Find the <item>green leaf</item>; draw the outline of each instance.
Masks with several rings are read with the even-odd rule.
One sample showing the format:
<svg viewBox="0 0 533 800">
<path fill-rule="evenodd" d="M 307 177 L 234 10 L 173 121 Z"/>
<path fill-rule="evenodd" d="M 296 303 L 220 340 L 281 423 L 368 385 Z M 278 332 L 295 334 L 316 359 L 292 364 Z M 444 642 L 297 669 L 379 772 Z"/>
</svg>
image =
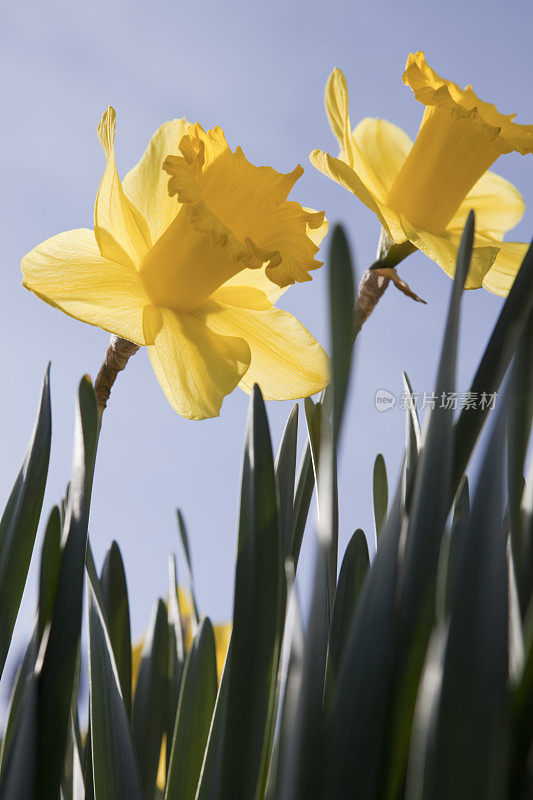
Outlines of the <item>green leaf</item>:
<svg viewBox="0 0 533 800">
<path fill-rule="evenodd" d="M 217 694 L 217 672 L 215 643 L 211 622 L 206 618 L 201 623 L 187 658 L 182 684 L 170 757 L 167 784 L 165 796 L 166 800 L 194 800 L 203 762 Z"/>
<path fill-rule="evenodd" d="M 355 297 L 354 276 L 349 247 L 342 225 L 335 225 L 330 241 L 329 262 L 329 312 L 331 343 L 333 410 L 333 437 L 335 444 L 338 439 L 351 369 L 355 328 Z"/>
<path fill-rule="evenodd" d="M 23 701 L 28 683 L 33 679 L 33 673 L 37 656 L 38 642 L 37 627 L 35 627 L 33 634 L 27 647 L 22 661 L 17 671 L 12 687 L 7 716 L 7 723 L 2 735 L 2 740 L 0 748 L 0 775 L 4 772 L 8 754 L 16 732 L 19 726 L 21 716 L 25 713 Z"/>
<path fill-rule="evenodd" d="M 406 440 L 405 455 L 404 478 L 404 503 L 407 510 L 410 510 L 410 504 L 416 471 L 416 467 L 421 443 L 421 434 L 420 427 L 416 405 L 416 398 L 406 372 L 402 373 L 405 394 L 408 399 L 406 407 Z"/>
<path fill-rule="evenodd" d="M 131 729 L 143 787 L 147 797 L 152 797 L 155 787 L 163 733 L 166 732 L 168 693 L 168 627 L 166 606 L 160 599 L 154 607 L 149 627 L 145 636 L 133 704 Z"/>
<path fill-rule="evenodd" d="M 237 561 L 235 583 L 233 624 L 227 712 L 224 739 L 224 749 L 221 796 L 225 800 L 237 797 L 255 798 L 257 791 L 273 710 L 280 645 L 279 610 L 282 599 L 282 569 L 275 476 L 269 428 L 263 399 L 257 384 L 252 395 L 243 468 Z"/>
<path fill-rule="evenodd" d="M 367 541 L 363 531 L 358 528 L 350 539 L 343 558 L 336 591 L 329 640 L 327 667 L 326 689 L 330 699 L 335 691 L 352 624 L 359 599 L 370 565 Z"/>
<path fill-rule="evenodd" d="M 291 647 L 293 662 L 285 693 L 283 715 L 283 749 L 279 752 L 278 800 L 300 800 L 311 797 L 315 800 L 323 800 L 325 788 L 324 754 L 325 744 L 325 726 L 322 702 L 324 690 L 328 634 L 328 559 L 329 543 L 319 539 L 314 576 L 312 600 L 308 623 L 308 631 L 302 658 L 298 656 L 299 631 L 295 630 L 296 638 Z"/>
<path fill-rule="evenodd" d="M 55 600 L 62 553 L 61 546 L 61 521 L 59 509 L 56 505 L 51 511 L 45 531 L 41 555 L 39 590 L 38 623 L 38 641 L 41 641 L 46 625 L 51 621 Z"/>
<path fill-rule="evenodd" d="M 461 238 L 434 394 L 437 400 L 429 415 L 422 447 L 418 460 L 406 535 L 399 609 L 398 634 L 398 655 L 395 700 L 392 724 L 388 726 L 389 742 L 387 746 L 391 755 L 392 765 L 390 769 L 390 796 L 395 796 L 404 780 L 412 721 L 418 687 L 435 613 L 435 593 L 442 540 L 449 509 L 453 462 L 453 410 L 440 403 L 440 397 L 454 390 L 459 328 L 461 298 L 470 263 L 474 232 L 474 213 L 470 212 Z"/>
<path fill-rule="evenodd" d="M 471 390 L 479 398 L 483 392 L 489 395 L 497 392 L 517 347 L 520 338 L 533 309 L 533 244 L 527 252 L 497 321 L 471 386 Z M 450 497 L 453 498 L 470 458 L 476 442 L 489 412 L 488 406 L 483 407 L 478 402 L 474 409 L 464 409 L 455 425 L 454 438 L 454 469 Z"/>
<path fill-rule="evenodd" d="M 37 797 L 49 800 L 57 800 L 59 790 L 68 731 L 80 642 L 83 583 L 90 499 L 98 432 L 96 403 L 93 389 L 89 379 L 84 377 L 79 386 L 72 478 L 61 547 L 62 551 L 52 616 L 46 641 L 41 644 L 42 656 L 39 660 L 39 700 L 37 762 L 39 778 Z"/>
<path fill-rule="evenodd" d="M 442 682 L 434 733 L 429 743 L 424 790 L 418 797 L 430 797 L 436 800 L 460 800 L 507 796 L 508 722 L 507 716 L 508 706 L 507 688 L 508 676 L 508 592 L 506 538 L 502 525 L 503 509 L 502 489 L 503 485 L 504 415 L 500 413 L 482 462 L 481 473 L 473 502 L 469 526 L 452 605 L 447 641 L 442 664 Z"/>
<path fill-rule="evenodd" d="M 131 736 L 126 708 L 120 692 L 120 683 L 113 655 L 113 650 L 106 628 L 105 617 L 91 582 L 88 585 L 89 668 L 90 690 L 91 696 L 90 715 L 92 754 L 94 769 L 94 792 L 95 800 L 145 800 Z"/>
<path fill-rule="evenodd" d="M 178 602 L 178 585 L 176 559 L 172 554 L 169 558 L 169 591 L 168 614 L 169 655 L 168 670 L 168 713 L 166 731 L 166 740 L 169 745 L 166 749 L 167 772 L 170 758 L 170 746 L 172 742 L 185 660 L 185 649 L 183 637 L 183 631 Z"/>
<path fill-rule="evenodd" d="M 386 702 L 393 665 L 392 659 L 396 626 L 396 598 L 398 587 L 398 552 L 402 519 L 401 486 L 398 486 L 388 519 L 378 544 L 376 555 L 360 596 L 347 644 L 338 683 L 338 689 L 331 713 L 328 731 L 329 795 L 337 800 L 351 800 L 355 797 L 377 800 L 382 797 L 383 768 L 382 751 L 386 725 L 390 724 L 389 709 Z"/>
<path fill-rule="evenodd" d="M 221 783 L 223 771 L 223 766 L 225 734 L 225 729 L 228 710 L 231 670 L 232 650 L 232 639 L 231 637 L 218 692 L 210 731 L 201 772 L 199 784 L 195 800 L 218 800 L 221 796 Z"/>
<path fill-rule="evenodd" d="M 199 624 L 200 616 L 195 591 L 192 565 L 192 561 L 187 530 L 182 512 L 178 508 L 177 513 L 178 526 L 181 541 L 186 561 L 190 589 L 191 593 L 193 609 L 193 632 Z"/>
<path fill-rule="evenodd" d="M 39 520 L 47 477 L 51 439 L 51 420 L 49 374 L 49 366 L 44 377 L 39 409 L 33 433 L 20 471 L 9 498 L 0 523 L 0 607 L 3 611 L 0 615 L 0 677 L 3 671 L 29 568 Z"/>
<path fill-rule="evenodd" d="M 470 519 L 469 479 L 465 476 L 459 488 L 455 501 L 450 540 L 446 562 L 445 607 L 446 618 L 451 610 L 458 581 L 459 569 L 463 555 Z"/>
<path fill-rule="evenodd" d="M 373 503 L 374 519 L 376 538 L 380 535 L 387 517 L 388 505 L 388 487 L 386 467 L 383 456 L 380 452 L 376 458 L 374 465 L 373 476 Z"/>
<path fill-rule="evenodd" d="M 20 703 L 20 713 L 18 717 L 11 744 L 2 763 L 2 771 L 0 775 L 0 800 L 31 800 L 35 797 L 38 784 L 37 778 L 38 774 L 36 767 L 37 757 L 36 749 L 37 745 L 37 679 L 35 673 L 31 673 L 23 688 L 23 696 Z"/>
<path fill-rule="evenodd" d="M 290 553 L 295 565 L 295 570 L 297 567 L 301 546 L 306 525 L 310 506 L 315 486 L 315 480 L 311 447 L 309 440 L 308 440 L 301 460 L 298 472 L 294 502 L 292 540 Z"/>
<path fill-rule="evenodd" d="M 510 378 L 509 395 L 510 405 L 507 428 L 507 470 L 509 494 L 509 511 L 512 543 L 519 601 L 524 616 L 533 590 L 533 544 L 528 534 L 527 523 L 521 507 L 524 488 L 524 466 L 533 417 L 533 368 L 531 356 L 533 349 L 533 313 L 531 313 L 519 342 Z"/>
<path fill-rule="evenodd" d="M 280 533 L 282 544 L 282 552 L 284 557 L 290 555 L 293 529 L 294 494 L 296 463 L 297 437 L 298 427 L 298 407 L 296 403 L 290 414 L 285 427 L 276 460 L 275 469 L 279 506 L 279 517 Z"/>
<path fill-rule="evenodd" d="M 132 650 L 128 593 L 123 561 L 118 544 L 113 541 L 107 553 L 102 569 L 100 582 L 107 626 L 119 677 L 122 696 L 129 716 L 131 715 L 131 695 L 132 673 L 131 654 Z"/>
</svg>

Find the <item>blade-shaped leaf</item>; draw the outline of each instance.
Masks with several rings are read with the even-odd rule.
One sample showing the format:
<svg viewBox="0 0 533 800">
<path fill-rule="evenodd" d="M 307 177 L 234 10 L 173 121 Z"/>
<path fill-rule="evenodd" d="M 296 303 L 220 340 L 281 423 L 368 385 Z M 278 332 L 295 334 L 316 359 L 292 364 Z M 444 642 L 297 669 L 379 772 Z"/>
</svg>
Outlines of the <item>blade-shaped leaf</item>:
<svg viewBox="0 0 533 800">
<path fill-rule="evenodd" d="M 49 374 L 49 366 L 44 378 L 39 409 L 31 440 L 20 471 L 11 493 L 0 523 L 0 607 L 3 611 L 0 615 L 0 677 L 4 667 L 28 572 L 40 516 L 48 469 L 51 438 L 51 420 Z"/>
<path fill-rule="evenodd" d="M 265 749 L 269 743 L 268 734 L 275 690 L 280 644 L 279 609 L 282 598 L 282 568 L 274 467 L 268 422 L 261 392 L 256 384 L 252 393 L 243 471 L 237 560 L 235 584 L 233 626 L 227 711 L 224 738 L 224 750 L 221 797 L 225 800 L 236 797 L 255 798 Z"/>
<path fill-rule="evenodd" d="M 88 589 L 89 663 L 90 692 L 91 696 L 90 715 L 92 755 L 94 770 L 94 792 L 95 800 L 145 800 L 131 736 L 127 713 L 120 691 L 120 683 L 113 655 L 113 651 L 107 630 L 103 611 L 98 603 L 95 591 L 89 581 Z"/>
<path fill-rule="evenodd" d="M 282 543 L 282 550 L 284 558 L 290 554 L 293 526 L 294 495 L 298 422 L 298 405 L 294 405 L 285 427 L 276 460 L 275 469 L 278 494 L 280 535 Z"/>
<path fill-rule="evenodd" d="M 533 245 L 530 245 L 494 328 L 471 386 L 471 390 L 479 399 L 483 393 L 490 395 L 497 392 L 517 347 L 519 341 L 533 308 Z M 450 497 L 453 497 L 462 477 L 484 423 L 490 410 L 490 404 L 477 403 L 475 408 L 464 408 L 455 426 L 454 437 L 454 469 Z"/>
<path fill-rule="evenodd" d="M 363 531 L 358 528 L 351 538 L 346 549 L 341 566 L 335 597 L 329 640 L 327 667 L 326 689 L 330 698 L 335 690 L 351 628 L 360 595 L 370 565 L 367 541 Z"/>
<path fill-rule="evenodd" d="M 373 476 L 373 503 L 374 519 L 376 538 L 378 538 L 382 530 L 386 520 L 388 507 L 388 487 L 386 467 L 383 456 L 380 452 L 376 458 L 374 465 Z"/>
<path fill-rule="evenodd" d="M 38 760 L 38 799 L 56 800 L 59 790 L 68 731 L 80 642 L 82 607 L 82 595 L 90 500 L 98 433 L 96 403 L 93 389 L 89 379 L 84 377 L 79 386 L 72 478 L 63 535 L 61 561 L 49 631 L 44 652 L 40 661 L 39 673 Z"/>
<path fill-rule="evenodd" d="M 389 711 L 385 701 L 391 674 L 395 627 L 397 623 L 395 603 L 398 586 L 398 551 L 402 519 L 401 495 L 403 490 L 399 484 L 385 528 L 379 542 L 375 558 L 361 594 L 346 648 L 328 729 L 329 795 L 337 800 L 352 800 L 356 797 L 366 800 L 381 797 L 380 788 L 383 778 L 380 774 L 382 748 Z"/>
<path fill-rule="evenodd" d="M 351 367 L 355 329 L 355 296 L 354 275 L 348 243 L 342 226 L 336 225 L 331 236 L 329 256 L 329 311 L 332 363 L 333 423 L 333 437 L 335 444 L 338 439 L 349 380 Z"/>
<path fill-rule="evenodd" d="M 149 627 L 145 636 L 133 704 L 131 729 L 143 787 L 147 797 L 152 797 L 155 787 L 163 734 L 166 730 L 167 719 L 168 685 L 168 627 L 166 606 L 160 599 L 154 608 Z"/>
<path fill-rule="evenodd" d="M 419 679 L 423 666 L 435 610 L 435 593 L 439 560 L 450 500 L 453 462 L 453 410 L 439 400 L 454 390 L 462 291 L 470 264 L 474 232 L 474 213 L 470 212 L 461 238 L 434 394 L 437 400 L 428 417 L 422 448 L 418 459 L 405 543 L 398 635 L 399 643 L 393 722 L 388 728 L 390 741 L 386 748 L 393 755 L 389 778 L 391 797 L 398 791 L 404 780 L 414 710 Z"/>
<path fill-rule="evenodd" d="M 123 561 L 118 544 L 113 541 L 106 555 L 102 569 L 100 582 L 108 631 L 112 646 L 120 682 L 122 696 L 129 716 L 131 712 L 131 691 L 132 675 L 131 654 L 132 650 L 128 593 Z"/>
<path fill-rule="evenodd" d="M 194 800 L 203 762 L 217 694 L 217 673 L 215 643 L 212 627 L 209 619 L 205 618 L 201 623 L 187 658 L 181 690 L 169 764 L 168 777 L 165 796 L 166 800 Z"/>
<path fill-rule="evenodd" d="M 437 800 L 506 797 L 508 745 L 508 594 L 506 540 L 502 524 L 503 512 L 503 483 L 504 415 L 500 413 L 483 460 L 483 465 L 473 501 L 469 527 L 462 558 L 451 612 L 448 637 L 444 654 L 442 683 L 434 735 L 428 751 L 427 779 L 422 796 Z"/>
<path fill-rule="evenodd" d="M 192 565 L 192 561 L 186 525 L 182 512 L 179 508 L 177 512 L 178 528 L 187 566 L 188 576 L 193 608 L 194 624 L 193 634 L 199 622 L 200 616 L 197 603 L 194 585 L 194 579 Z"/>
</svg>

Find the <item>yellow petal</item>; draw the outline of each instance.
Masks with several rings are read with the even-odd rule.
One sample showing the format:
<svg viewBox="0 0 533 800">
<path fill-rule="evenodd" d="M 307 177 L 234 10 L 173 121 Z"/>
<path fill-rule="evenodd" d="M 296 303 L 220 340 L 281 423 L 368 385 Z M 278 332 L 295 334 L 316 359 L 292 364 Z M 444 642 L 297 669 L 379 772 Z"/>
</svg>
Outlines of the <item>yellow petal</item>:
<svg viewBox="0 0 533 800">
<path fill-rule="evenodd" d="M 386 224 L 378 205 L 373 195 L 365 185 L 357 173 L 344 161 L 320 150 L 316 149 L 310 155 L 310 161 L 317 169 L 330 178 L 346 188 L 351 192 L 372 211 L 378 216 L 382 224 Z"/>
<path fill-rule="evenodd" d="M 167 188 L 168 176 L 163 170 L 162 165 L 168 154 L 176 151 L 178 145 L 188 126 L 186 119 L 177 119 L 163 123 L 152 137 L 148 146 L 140 161 L 124 177 L 122 184 L 125 193 L 143 216 L 149 225 L 152 242 L 156 242 L 174 219 L 180 206 L 176 197 L 170 196 Z"/>
<path fill-rule="evenodd" d="M 215 642 L 217 669 L 218 678 L 220 682 L 226 657 L 232 629 L 231 623 L 221 623 L 213 626 L 213 630 Z"/>
<path fill-rule="evenodd" d="M 457 114 L 475 111 L 479 122 L 495 130 L 496 132 L 493 144 L 499 154 L 517 151 L 524 154 L 533 152 L 533 125 L 519 125 L 513 122 L 514 114 L 507 115 L 500 113 L 494 105 L 483 101 L 476 95 L 471 86 L 461 89 L 457 84 L 442 78 L 427 64 L 424 53 L 420 51 L 409 55 L 403 77 L 404 83 L 412 88 L 417 100 L 427 106 L 454 106 Z"/>
<path fill-rule="evenodd" d="M 180 155 L 170 155 L 164 163 L 164 169 L 170 174 L 169 193 L 178 195 L 179 202 L 196 205 L 202 204 L 249 252 L 243 259 L 243 267 L 265 267 L 269 278 L 282 287 L 298 281 L 310 280 L 309 271 L 322 266 L 314 257 L 318 248 L 307 234 L 308 227 L 319 228 L 323 221 L 323 214 L 309 214 L 297 203 L 286 199 L 294 184 L 304 171 L 300 165 L 289 174 L 282 174 L 269 167 L 256 167 L 248 161 L 239 147 L 231 151 L 220 127 L 207 132 L 199 125 L 190 126 L 179 145 Z"/>
<path fill-rule="evenodd" d="M 388 231 L 395 242 L 400 243 L 406 240 L 399 216 L 384 202 L 379 200 L 373 193 L 369 187 L 369 183 L 376 184 L 369 179 L 365 182 L 355 169 L 353 169 L 344 161 L 320 150 L 314 150 L 310 156 L 311 163 L 324 174 L 349 190 L 377 216 L 382 226 Z"/>
<path fill-rule="evenodd" d="M 476 216 L 476 229 L 486 235 L 501 238 L 503 234 L 518 224 L 524 213 L 525 207 L 522 196 L 513 184 L 495 173 L 487 171 L 478 181 L 470 191 L 449 224 L 448 228 L 463 230 L 469 211 L 474 209 Z"/>
<path fill-rule="evenodd" d="M 218 416 L 224 397 L 233 391 L 250 365 L 250 350 L 245 340 L 233 335 L 221 335 L 211 330 L 199 319 L 189 314 L 148 306 L 144 315 L 144 327 L 148 350 L 154 371 L 171 405 L 180 415 L 190 419 L 201 419 Z"/>
<path fill-rule="evenodd" d="M 424 231 L 416 229 L 402 216 L 403 226 L 408 239 L 419 249 L 442 268 L 452 279 L 455 273 L 457 253 L 459 246 L 461 235 L 460 231 L 448 231 L 441 236 Z M 479 237 L 475 237 L 470 268 L 465 285 L 465 289 L 474 289 L 482 287 L 484 277 L 494 262 L 501 244 L 488 245 Z"/>
<path fill-rule="evenodd" d="M 104 257 L 116 262 L 131 266 L 139 265 L 144 255 L 151 246 L 151 238 L 148 226 L 144 218 L 124 193 L 115 164 L 114 143 L 116 115 L 114 109 L 109 107 L 103 115 L 98 127 L 98 135 L 107 159 L 106 167 L 100 185 L 95 204 L 95 235 L 101 253 Z"/>
<path fill-rule="evenodd" d="M 317 212 L 313 209 L 304 207 L 304 211 L 312 215 L 319 215 L 320 223 L 317 227 L 311 227 L 308 223 L 307 230 L 307 235 L 314 243 L 318 247 L 321 245 L 322 241 L 327 234 L 329 229 L 329 223 L 328 221 L 321 212 Z"/>
<path fill-rule="evenodd" d="M 341 151 L 347 164 L 353 168 L 354 160 L 352 146 L 352 133 L 349 115 L 349 98 L 346 80 L 342 71 L 334 67 L 327 81 L 325 92 L 325 101 L 326 111 L 331 128 L 339 143 Z"/>
<path fill-rule="evenodd" d="M 409 136 L 399 127 L 383 119 L 365 118 L 356 127 L 353 132 L 353 137 L 374 179 L 374 192 L 383 198 L 385 198 L 405 161 L 413 144 Z"/>
<path fill-rule="evenodd" d="M 499 242 L 500 251 L 492 267 L 485 276 L 483 280 L 483 286 L 493 293 L 503 297 L 507 296 L 526 253 L 528 249 L 528 245 L 524 243 L 514 242 Z"/>
<path fill-rule="evenodd" d="M 329 381 L 329 361 L 325 352 L 305 327 L 289 312 L 273 307 L 268 310 L 258 311 L 226 306 L 220 303 L 209 302 L 197 311 L 198 316 L 203 311 L 203 318 L 210 329 L 220 334 L 242 337 L 248 343 L 251 353 L 251 364 L 239 385 L 249 394 L 255 382 L 259 385 L 266 400 L 296 399 L 309 396 L 322 390 Z"/>
<path fill-rule="evenodd" d="M 138 344 L 145 344 L 142 321 L 143 309 L 148 300 L 138 274 L 133 268 L 105 259 L 100 253 L 92 230 L 79 229 L 62 233 L 47 240 L 26 255 L 21 265 L 24 278 L 23 285 L 49 304 L 82 321 L 102 328 Z"/>
<path fill-rule="evenodd" d="M 270 304 L 275 303 L 278 298 L 286 292 L 288 287 L 280 287 L 269 279 L 266 275 L 265 267 L 257 269 L 244 269 L 223 284 L 217 292 L 221 290 L 231 289 L 235 287 L 240 291 L 243 287 L 253 289 L 259 291 L 267 297 Z M 241 303 L 231 303 L 239 305 Z M 250 308 L 255 306 L 246 306 Z"/>
</svg>

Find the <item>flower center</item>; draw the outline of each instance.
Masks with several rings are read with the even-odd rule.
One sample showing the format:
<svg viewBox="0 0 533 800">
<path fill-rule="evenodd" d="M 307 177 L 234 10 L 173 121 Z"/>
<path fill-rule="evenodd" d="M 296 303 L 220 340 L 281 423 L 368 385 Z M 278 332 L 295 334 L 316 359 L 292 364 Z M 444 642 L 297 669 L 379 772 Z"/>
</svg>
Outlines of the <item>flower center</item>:
<svg viewBox="0 0 533 800">
<path fill-rule="evenodd" d="M 205 207 L 196 205 L 184 205 L 180 209 L 175 219 L 147 253 L 140 267 L 140 274 L 149 295 L 155 305 L 185 312 L 193 311 L 220 286 L 244 268 L 242 261 L 249 253 L 249 249 L 235 240 L 231 242 L 227 232 L 212 230 L 208 233 L 202 232 L 202 218 L 210 213 Z"/>
<path fill-rule="evenodd" d="M 491 145 L 500 132 L 498 128 L 489 125 L 480 118 L 476 108 L 467 110 L 451 103 L 427 107 L 415 142 L 389 193 L 387 203 L 399 214 L 403 214 L 413 226 L 437 234 L 444 232 L 449 222 L 472 187 L 498 157 L 498 151 Z"/>
</svg>

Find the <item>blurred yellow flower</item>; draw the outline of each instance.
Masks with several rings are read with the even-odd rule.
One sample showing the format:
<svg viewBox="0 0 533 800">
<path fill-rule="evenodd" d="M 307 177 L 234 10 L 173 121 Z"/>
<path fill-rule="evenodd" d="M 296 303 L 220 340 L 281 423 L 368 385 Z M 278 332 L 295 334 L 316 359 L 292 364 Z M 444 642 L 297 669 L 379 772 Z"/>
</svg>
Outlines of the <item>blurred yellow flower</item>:
<svg viewBox="0 0 533 800">
<path fill-rule="evenodd" d="M 286 287 L 296 281 L 310 281 L 309 272 L 322 264 L 314 258 L 327 228 L 323 213 L 313 212 L 286 198 L 303 171 L 301 165 L 287 175 L 268 167 L 257 167 L 249 163 L 239 147 L 232 153 L 220 128 L 205 132 L 200 125 L 189 125 L 184 119 L 167 122 L 158 129 L 139 163 L 120 182 L 114 156 L 115 112 L 109 107 L 102 118 L 97 131 L 108 161 L 96 198 L 94 230 L 80 229 L 58 234 L 31 251 L 22 261 L 23 285 L 45 301 L 72 316 L 148 348 L 154 371 L 171 405 L 185 418 L 200 419 L 218 415 L 224 397 L 240 385 L 247 393 L 258 382 L 266 399 L 295 399 L 319 392 L 328 382 L 328 360 L 324 351 L 302 324 L 288 312 L 272 306 Z"/>
<path fill-rule="evenodd" d="M 427 63 L 422 52 L 409 55 L 403 79 L 426 109 L 414 144 L 404 131 L 386 120 L 365 118 L 352 130 L 349 116 L 347 83 L 342 72 L 335 68 L 329 78 L 325 94 L 326 108 L 331 127 L 341 147 L 338 159 L 316 149 L 311 155 L 311 161 L 322 172 L 348 189 L 376 214 L 391 242 L 398 245 L 407 242 L 424 252 L 450 275 L 454 274 L 456 254 L 463 225 L 470 210 L 475 209 L 477 230 L 467 288 L 478 288 L 482 285 L 498 295 L 507 295 L 527 247 L 524 243 L 503 242 L 504 233 L 519 223 L 524 211 L 524 203 L 517 189 L 505 179 L 487 170 L 500 155 L 515 151 L 524 154 L 533 152 L 533 126 L 514 124 L 512 115 L 501 115 L 493 105 L 479 100 L 470 86 L 463 90 L 453 83 L 439 77 Z"/>
</svg>

